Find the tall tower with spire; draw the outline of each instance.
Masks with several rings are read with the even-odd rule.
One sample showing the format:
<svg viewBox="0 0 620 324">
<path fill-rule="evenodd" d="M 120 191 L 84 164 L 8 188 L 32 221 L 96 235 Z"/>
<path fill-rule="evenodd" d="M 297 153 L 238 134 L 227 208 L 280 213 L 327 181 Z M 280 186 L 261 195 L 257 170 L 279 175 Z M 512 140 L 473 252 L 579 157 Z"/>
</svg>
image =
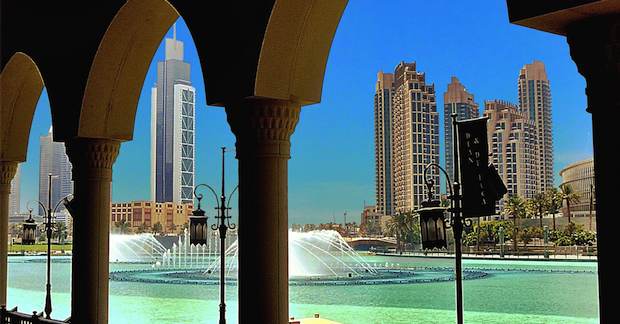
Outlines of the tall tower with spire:
<svg viewBox="0 0 620 324">
<path fill-rule="evenodd" d="M 157 85 L 152 89 L 151 132 L 151 200 L 158 202 L 172 202 L 180 204 L 193 202 L 193 193 L 195 170 L 195 88 L 191 86 L 191 64 L 183 60 L 183 42 L 176 40 L 176 23 L 173 28 L 173 39 L 165 38 L 165 60 L 157 63 Z"/>
</svg>

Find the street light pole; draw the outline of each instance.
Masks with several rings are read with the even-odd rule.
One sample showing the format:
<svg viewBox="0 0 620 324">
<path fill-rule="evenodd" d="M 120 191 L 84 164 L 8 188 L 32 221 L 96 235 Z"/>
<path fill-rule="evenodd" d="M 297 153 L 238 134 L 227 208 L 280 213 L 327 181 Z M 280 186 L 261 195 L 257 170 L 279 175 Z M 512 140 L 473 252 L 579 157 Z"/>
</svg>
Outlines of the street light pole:
<svg viewBox="0 0 620 324">
<path fill-rule="evenodd" d="M 203 197 L 202 194 L 196 194 L 196 189 L 200 186 L 204 186 L 208 188 L 212 191 L 216 198 L 217 207 L 215 209 L 219 212 L 215 218 L 220 220 L 219 225 L 216 223 L 210 227 L 214 230 L 219 230 L 220 240 L 220 285 L 219 324 L 226 324 L 226 313 L 225 290 L 225 268 L 226 262 L 225 257 L 226 249 L 225 242 L 228 229 L 235 229 L 236 225 L 229 222 L 230 217 L 228 213 L 230 201 L 230 198 L 238 188 L 238 186 L 233 190 L 228 199 L 228 206 L 226 202 L 225 189 L 225 152 L 234 152 L 234 150 L 225 151 L 226 147 L 221 147 L 222 151 L 222 193 L 218 202 L 217 195 L 213 188 L 205 184 L 199 184 L 194 189 L 194 195 L 198 200 L 198 209 L 193 212 L 194 216 L 199 215 L 204 215 L 204 211 L 200 210 L 200 202 Z M 192 233 L 190 230 L 190 236 Z"/>
<path fill-rule="evenodd" d="M 463 226 L 471 226 L 471 220 L 462 217 L 460 201 L 462 197 L 460 193 L 460 183 L 456 180 L 448 187 L 450 190 L 450 196 L 447 197 L 451 202 L 451 208 L 449 209 L 451 216 L 449 224 L 445 224 L 445 228 L 452 228 L 454 236 L 455 248 L 455 271 L 457 324 L 463 324 L 463 299 L 462 276 L 462 258 L 461 243 Z M 422 214 L 428 210 L 434 208 L 427 208 L 435 205 L 437 209 L 440 203 L 433 199 L 433 194 L 432 189 L 434 182 L 432 179 L 427 177 L 427 170 L 431 167 L 436 167 L 444 173 L 450 184 L 450 178 L 446 171 L 439 165 L 435 163 L 430 163 L 425 167 L 423 176 L 426 184 L 428 196 L 428 200 L 422 203 L 425 207 L 418 210 L 422 218 Z M 437 235 L 445 240 L 445 234 Z M 458 171 L 455 171 L 455 178 L 458 175 Z M 459 168 L 455 166 L 455 170 Z M 422 236 L 423 240 L 426 238 Z M 442 222 L 441 226 L 444 226 Z"/>
<path fill-rule="evenodd" d="M 29 208 L 28 206 L 30 202 L 37 202 L 45 214 L 44 217 L 43 229 L 39 231 L 46 234 L 47 244 L 47 258 L 46 281 L 46 297 L 44 310 L 46 319 L 50 319 L 52 311 L 51 290 L 51 244 L 52 234 L 56 229 L 56 224 L 54 220 L 55 216 L 54 215 L 60 205 L 62 204 L 71 212 L 70 206 L 68 205 L 70 201 L 69 196 L 64 197 L 56 203 L 56 204 L 52 209 L 52 179 L 59 178 L 59 176 L 53 176 L 52 174 L 48 174 L 48 195 L 47 208 L 44 204 L 37 200 L 32 200 L 28 202 L 26 206 L 30 213 L 30 220 L 32 217 L 33 208 Z M 36 226 L 33 223 L 32 226 Z"/>
<path fill-rule="evenodd" d="M 52 212 L 51 199 L 52 193 L 51 186 L 53 178 L 59 178 L 59 176 L 54 176 L 50 173 L 48 176 L 48 203 L 47 216 L 45 224 L 46 235 L 47 241 L 47 275 L 46 294 L 45 311 L 47 319 L 51 319 L 50 318 L 52 310 L 51 293 L 51 246 L 52 230 L 55 226 L 55 222 L 53 222 L 52 217 Z"/>
</svg>

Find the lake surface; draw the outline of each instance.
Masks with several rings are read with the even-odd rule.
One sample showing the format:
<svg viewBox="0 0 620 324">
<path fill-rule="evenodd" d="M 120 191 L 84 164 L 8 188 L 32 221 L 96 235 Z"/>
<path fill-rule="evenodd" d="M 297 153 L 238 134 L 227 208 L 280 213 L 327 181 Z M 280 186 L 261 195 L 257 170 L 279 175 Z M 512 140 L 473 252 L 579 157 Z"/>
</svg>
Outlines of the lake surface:
<svg viewBox="0 0 620 324">
<path fill-rule="evenodd" d="M 483 260 L 463 260 L 463 267 L 486 271 L 489 275 L 481 279 L 463 281 L 465 323 L 598 323 L 598 282 L 596 262 L 566 262 Z M 297 318 L 312 317 L 317 312 L 324 318 L 347 324 L 364 323 L 455 323 L 455 303 L 454 282 L 432 282 L 428 283 L 335 286 L 290 286 L 290 316 Z M 110 323 L 216 323 L 218 318 L 219 286 L 166 284 L 110 281 Z M 45 293 L 45 263 L 20 262 L 20 258 L 11 257 L 9 262 L 8 308 L 18 305 L 21 312 L 26 313 L 44 309 Z M 53 262 L 52 271 L 52 286 L 53 318 L 64 319 L 70 315 L 70 262 Z M 454 267 L 453 259 L 416 258 L 377 256 L 365 256 L 368 263 L 409 267 Z M 237 323 L 237 303 L 236 286 L 227 286 L 227 318 L 229 323 Z M 129 269 L 151 268 L 149 265 L 110 264 L 111 271 Z"/>
</svg>

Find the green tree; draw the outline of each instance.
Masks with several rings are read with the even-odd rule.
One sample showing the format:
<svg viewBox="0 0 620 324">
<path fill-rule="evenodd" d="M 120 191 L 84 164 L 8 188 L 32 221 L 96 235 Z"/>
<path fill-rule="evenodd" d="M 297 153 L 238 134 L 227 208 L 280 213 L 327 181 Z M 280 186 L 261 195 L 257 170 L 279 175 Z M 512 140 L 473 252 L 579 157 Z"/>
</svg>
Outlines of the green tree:
<svg viewBox="0 0 620 324">
<path fill-rule="evenodd" d="M 56 229 L 57 230 L 52 233 L 52 238 L 57 238 L 60 244 L 64 244 L 66 237 L 67 239 L 68 233 L 68 229 L 64 221 L 60 221 L 56 223 Z"/>
<path fill-rule="evenodd" d="M 145 233 L 147 233 L 148 226 L 145 221 L 142 224 L 137 227 L 136 233 L 140 234 Z"/>
<path fill-rule="evenodd" d="M 534 238 L 541 238 L 543 237 L 543 233 L 542 228 L 538 227 L 530 227 L 518 232 L 518 238 L 522 241 L 527 245 Z"/>
<path fill-rule="evenodd" d="M 173 233 L 173 235 L 176 230 L 177 226 L 172 222 L 168 225 L 168 228 L 167 229 L 171 232 L 169 233 Z"/>
<path fill-rule="evenodd" d="M 407 242 L 411 243 L 411 248 L 415 244 L 419 244 L 421 240 L 420 234 L 420 230 L 419 215 L 416 211 L 410 211 L 405 213 L 405 217 L 404 221 L 407 229 L 405 238 Z"/>
<path fill-rule="evenodd" d="M 153 235 L 158 235 L 162 233 L 163 231 L 163 227 L 161 223 L 162 222 L 156 222 L 152 227 L 152 231 Z"/>
<path fill-rule="evenodd" d="M 567 208 L 567 215 L 569 224 L 571 221 L 571 213 L 570 208 L 571 204 L 575 204 L 579 203 L 580 199 L 581 199 L 582 193 L 575 189 L 574 188 L 571 184 L 565 184 L 560 186 L 561 195 L 563 200 L 566 202 Z"/>
<path fill-rule="evenodd" d="M 115 232 L 119 234 L 131 234 L 132 232 L 128 222 L 124 218 L 116 222 L 115 223 Z"/>
<path fill-rule="evenodd" d="M 504 208 L 502 214 L 506 215 L 515 219 L 525 218 L 525 203 L 522 197 L 517 194 L 513 194 L 508 197 L 508 201 L 504 204 Z"/>
<path fill-rule="evenodd" d="M 579 245 L 583 246 L 587 245 L 592 246 L 596 240 L 596 234 L 590 231 L 583 230 L 583 225 L 578 225 L 572 222 L 570 222 L 564 229 L 563 231 L 552 230 L 549 234 L 549 238 L 552 242 L 558 246 L 570 246 Z"/>
<path fill-rule="evenodd" d="M 14 236 L 18 238 L 23 236 L 23 227 L 22 223 L 11 223 L 9 229 L 9 233 L 13 236 Z"/>
<path fill-rule="evenodd" d="M 549 200 L 549 206 L 548 204 L 549 211 L 553 216 L 553 228 L 555 231 L 556 227 L 555 217 L 558 206 L 561 206 L 562 204 L 563 199 L 561 193 L 557 187 L 554 187 L 547 190 L 546 194 Z"/>
<path fill-rule="evenodd" d="M 304 231 L 306 232 L 313 231 L 317 229 L 317 226 L 314 224 L 305 224 L 304 227 Z"/>
<path fill-rule="evenodd" d="M 475 245 L 478 240 L 478 231 L 480 234 L 480 241 L 496 244 L 499 243 L 500 232 L 504 232 L 504 237 L 509 237 L 510 233 L 512 233 L 514 226 L 512 221 L 491 221 L 489 222 L 483 222 L 479 224 L 474 225 L 472 231 L 468 232 L 465 236 L 463 240 L 465 245 L 470 246 Z M 499 231 L 501 227 L 502 231 Z"/>
<path fill-rule="evenodd" d="M 401 246 L 401 240 L 406 234 L 408 230 L 404 213 L 400 213 L 395 215 L 390 219 L 386 225 L 387 227 L 387 235 L 392 236 L 396 236 L 397 242 L 397 246 L 400 250 Z"/>
<path fill-rule="evenodd" d="M 532 211 L 534 216 L 538 215 L 540 220 L 540 228 L 544 227 L 543 226 L 543 218 L 544 212 L 550 207 L 548 207 L 550 203 L 549 198 L 545 193 L 538 193 L 528 200 L 527 204 Z"/>
<path fill-rule="evenodd" d="M 367 222 L 361 225 L 360 226 L 360 231 L 368 235 L 378 234 L 379 233 L 381 229 L 380 225 L 376 222 L 372 221 L 367 221 Z"/>
</svg>

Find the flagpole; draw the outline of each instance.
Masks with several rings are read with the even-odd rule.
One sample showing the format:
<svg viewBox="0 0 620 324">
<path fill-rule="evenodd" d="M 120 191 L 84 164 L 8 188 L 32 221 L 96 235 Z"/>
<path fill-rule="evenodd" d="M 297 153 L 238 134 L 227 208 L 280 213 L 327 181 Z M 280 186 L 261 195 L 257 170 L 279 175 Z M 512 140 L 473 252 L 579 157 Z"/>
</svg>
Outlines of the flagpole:
<svg viewBox="0 0 620 324">
<path fill-rule="evenodd" d="M 461 218 L 461 207 L 460 203 L 461 199 L 460 193 L 459 162 L 459 142 L 457 138 L 458 134 L 457 129 L 457 113 L 453 113 L 451 114 L 453 125 L 453 159 L 454 163 L 453 192 L 453 197 L 451 197 L 452 208 L 452 220 L 451 220 L 455 244 L 455 269 L 456 299 L 457 323 L 462 324 L 464 323 L 463 312 L 464 314 L 463 305 L 462 269 L 462 260 L 461 241 L 463 226 Z"/>
</svg>

